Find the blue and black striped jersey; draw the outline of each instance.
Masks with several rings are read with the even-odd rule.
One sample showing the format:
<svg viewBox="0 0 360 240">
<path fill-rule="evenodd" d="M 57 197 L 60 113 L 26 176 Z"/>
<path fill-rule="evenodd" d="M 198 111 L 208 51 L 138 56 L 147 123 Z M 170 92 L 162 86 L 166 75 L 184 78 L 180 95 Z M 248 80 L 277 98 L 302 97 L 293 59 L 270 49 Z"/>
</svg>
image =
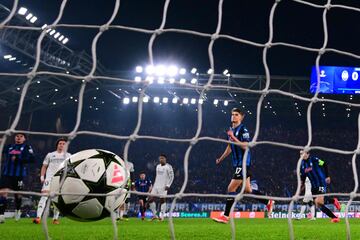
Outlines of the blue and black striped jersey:
<svg viewBox="0 0 360 240">
<path fill-rule="evenodd" d="M 241 167 L 242 165 L 243 159 L 245 152 L 246 151 L 239 146 L 235 144 L 230 144 L 230 145 L 232 152 L 232 161 L 233 167 Z M 240 124 L 240 125 L 234 128 L 230 127 L 230 130 L 233 131 L 234 135 L 239 141 L 244 142 L 250 142 L 250 137 L 249 132 L 246 127 L 242 124 Z M 249 150 L 246 161 L 246 166 L 250 166 L 251 164 L 251 155 Z M 227 139 L 231 140 L 230 137 Z"/>
<path fill-rule="evenodd" d="M 151 187 L 152 183 L 151 180 L 147 179 L 143 179 L 145 180 L 137 179 L 135 183 L 135 187 L 138 192 L 148 192 L 150 187 Z"/>
<path fill-rule="evenodd" d="M 27 175 L 28 173 L 28 165 L 29 163 L 33 163 L 35 160 L 34 153 L 32 148 L 30 145 L 23 143 L 25 144 L 11 144 L 5 147 L 3 151 L 4 160 L 3 161 L 3 169 L 2 174 L 5 176 L 10 176 L 23 177 Z"/>
<path fill-rule="evenodd" d="M 328 175 L 327 165 L 325 161 L 320 159 L 320 158 L 314 156 L 310 156 L 307 160 L 303 159 L 301 163 L 301 170 L 300 168 L 301 178 L 304 183 L 307 176 L 308 177 L 311 183 L 312 188 L 325 187 L 326 183 L 325 179 L 329 176 Z"/>
</svg>

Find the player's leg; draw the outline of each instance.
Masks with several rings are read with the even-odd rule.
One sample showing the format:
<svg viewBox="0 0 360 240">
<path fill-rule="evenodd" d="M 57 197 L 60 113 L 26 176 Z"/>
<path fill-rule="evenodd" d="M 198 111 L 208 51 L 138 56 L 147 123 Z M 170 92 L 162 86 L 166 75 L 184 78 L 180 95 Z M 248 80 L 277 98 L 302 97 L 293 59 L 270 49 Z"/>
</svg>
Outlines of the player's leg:
<svg viewBox="0 0 360 240">
<path fill-rule="evenodd" d="M 144 220 L 145 215 L 144 206 L 144 202 L 143 197 L 142 199 L 140 195 L 139 199 L 138 203 L 139 203 L 140 212 L 142 220 Z"/>
<path fill-rule="evenodd" d="M 156 209 L 156 205 L 155 200 L 156 198 L 152 196 L 153 197 L 149 197 L 149 209 L 152 211 L 153 215 L 152 220 L 158 219 Z M 151 192 L 151 194 L 158 194 L 158 190 L 155 188 L 153 188 Z"/>
<path fill-rule="evenodd" d="M 19 221 L 21 216 L 21 211 L 22 199 L 22 195 L 18 194 L 14 194 L 15 202 L 15 221 Z M 15 191 L 21 191 L 23 188 L 23 182 L 22 178 L 16 178 L 13 180 L 14 186 Z"/>
<path fill-rule="evenodd" d="M 308 202 L 308 205 L 310 208 L 311 217 L 310 220 L 316 220 L 316 211 L 314 202 L 312 200 Z"/>
<path fill-rule="evenodd" d="M 53 221 L 52 223 L 56 225 L 60 224 L 59 219 L 60 212 L 59 211 L 56 207 L 54 207 L 53 214 Z"/>
<path fill-rule="evenodd" d="M 299 220 L 302 219 L 306 209 L 308 202 L 305 201 L 305 198 L 302 202 L 302 203 L 299 215 L 297 219 Z"/>
<path fill-rule="evenodd" d="M 6 193 L 1 193 L 0 196 L 0 223 L 4 223 L 5 221 L 5 211 L 7 207 L 7 198 L 8 194 Z M 10 189 L 8 188 L 0 188 L 0 192 L 6 191 L 10 191 Z"/>
<path fill-rule="evenodd" d="M 319 196 L 315 198 L 315 203 L 317 207 L 329 217 L 332 219 L 332 222 L 338 222 L 339 220 L 330 209 L 325 206 L 324 201 L 324 196 Z"/>
<path fill-rule="evenodd" d="M 48 198 L 47 196 L 41 196 L 40 200 L 39 201 L 37 209 L 37 213 L 36 218 L 33 219 L 33 223 L 38 224 L 40 224 L 42 216 L 46 206 Z M 41 193 L 45 194 L 49 193 L 50 189 L 50 179 L 46 178 L 44 182 L 42 188 Z"/>
</svg>

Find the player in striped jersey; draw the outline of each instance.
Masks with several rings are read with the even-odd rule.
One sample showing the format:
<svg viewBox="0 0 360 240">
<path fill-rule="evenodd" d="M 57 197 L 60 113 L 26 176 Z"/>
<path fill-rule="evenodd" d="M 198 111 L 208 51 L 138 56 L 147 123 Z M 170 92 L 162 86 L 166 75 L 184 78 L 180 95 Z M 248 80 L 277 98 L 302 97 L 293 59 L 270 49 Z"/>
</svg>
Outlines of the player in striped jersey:
<svg viewBox="0 0 360 240">
<path fill-rule="evenodd" d="M 232 125 L 227 132 L 228 138 L 229 141 L 233 142 L 227 146 L 224 152 L 220 158 L 216 159 L 216 164 L 220 164 L 231 152 L 232 158 L 232 163 L 234 170 L 234 174 L 231 181 L 228 186 L 228 194 L 234 196 L 238 193 L 236 191 L 242 186 L 243 182 L 243 171 L 242 167 L 243 161 L 246 161 L 247 173 L 246 171 L 245 193 L 250 193 L 258 195 L 265 195 L 258 190 L 256 190 L 251 188 L 251 154 L 249 149 L 246 160 L 244 159 L 247 146 L 250 141 L 250 137 L 249 132 L 242 122 L 245 116 L 244 112 L 237 108 L 233 108 L 231 112 L 231 121 Z M 222 223 L 227 223 L 229 220 L 230 211 L 232 206 L 234 202 L 234 197 L 229 197 L 226 202 L 225 210 L 223 215 L 218 218 L 213 218 L 214 221 Z M 270 215 L 272 211 L 274 204 L 274 200 L 258 199 L 258 201 L 266 205 L 268 211 L 268 215 Z"/>
<path fill-rule="evenodd" d="M 304 182 L 307 176 L 310 180 L 311 184 L 311 191 L 313 195 L 320 194 L 325 194 L 327 191 L 327 184 L 330 184 L 330 178 L 328 174 L 328 167 L 325 161 L 314 156 L 310 156 L 309 152 L 301 150 L 300 155 L 302 159 L 300 171 L 302 183 L 302 190 L 304 187 Z M 324 203 L 324 196 L 315 196 L 315 203 L 318 208 L 328 216 L 331 218 L 331 222 L 336 223 L 340 221 L 334 214 L 331 210 L 326 207 Z M 328 202 L 334 204 L 339 211 L 341 208 L 339 201 L 335 198 L 327 198 Z"/>
<path fill-rule="evenodd" d="M 135 187 L 136 191 L 146 193 L 150 193 L 152 188 L 152 184 L 151 180 L 147 179 L 146 176 L 145 172 L 141 172 L 139 176 L 139 179 L 135 181 Z M 143 195 L 138 195 L 140 210 L 142 220 L 144 220 L 145 216 L 147 200 L 147 196 Z"/>
<path fill-rule="evenodd" d="M 7 191 L 12 190 L 17 191 L 21 191 L 23 187 L 23 178 L 27 176 L 28 174 L 29 163 L 34 163 L 35 161 L 34 153 L 32 147 L 26 143 L 26 138 L 25 134 L 21 133 L 17 133 L 15 136 L 15 143 L 7 146 L 3 149 L 3 168 L 2 175 L 0 181 L 0 191 Z M 5 223 L 5 218 L 4 214 L 7 206 L 7 193 L 2 193 L 0 196 L 0 223 Z M 22 200 L 21 195 L 15 193 L 15 205 L 16 209 L 15 214 L 15 220 L 17 221 L 20 219 L 21 213 L 20 209 Z"/>
<path fill-rule="evenodd" d="M 48 153 L 45 158 L 42 166 L 40 176 L 40 180 L 43 185 L 41 193 L 49 193 L 51 180 L 54 175 L 57 171 L 62 163 L 72 155 L 67 152 L 67 139 L 61 138 L 56 141 L 56 151 Z M 42 196 L 38 204 L 37 213 L 37 218 L 33 219 L 33 223 L 38 224 L 41 222 L 41 218 L 43 214 L 44 209 L 45 209 L 48 198 L 47 196 Z M 59 215 L 59 211 L 55 208 L 54 209 L 53 224 L 60 224 L 58 219 Z"/>
</svg>

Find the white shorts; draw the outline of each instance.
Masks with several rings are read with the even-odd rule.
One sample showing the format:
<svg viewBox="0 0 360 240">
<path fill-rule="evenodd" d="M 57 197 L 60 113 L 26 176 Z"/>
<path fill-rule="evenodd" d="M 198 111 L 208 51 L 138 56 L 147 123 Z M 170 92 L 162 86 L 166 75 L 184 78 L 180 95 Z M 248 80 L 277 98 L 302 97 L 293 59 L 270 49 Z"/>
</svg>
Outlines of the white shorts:
<svg viewBox="0 0 360 240">
<path fill-rule="evenodd" d="M 303 201 L 304 203 L 308 203 L 312 201 L 313 201 L 313 199 L 312 195 L 305 195 Z"/>
<path fill-rule="evenodd" d="M 153 194 L 165 196 L 167 195 L 167 190 L 164 189 L 166 188 L 153 188 L 151 192 L 151 194 Z"/>
<path fill-rule="evenodd" d="M 41 191 L 50 191 L 50 188 L 51 178 L 46 178 L 43 184 Z"/>
</svg>

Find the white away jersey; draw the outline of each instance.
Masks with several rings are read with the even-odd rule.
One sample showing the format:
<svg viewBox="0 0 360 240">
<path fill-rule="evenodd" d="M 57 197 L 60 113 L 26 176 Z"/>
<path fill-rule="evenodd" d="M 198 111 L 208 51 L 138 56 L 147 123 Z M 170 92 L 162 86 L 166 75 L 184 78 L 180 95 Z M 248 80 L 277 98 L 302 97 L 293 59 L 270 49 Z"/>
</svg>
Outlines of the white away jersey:
<svg viewBox="0 0 360 240">
<path fill-rule="evenodd" d="M 156 176 L 154 184 L 154 188 L 165 188 L 166 186 L 170 187 L 174 179 L 174 174 L 172 166 L 170 164 L 166 163 L 165 165 L 158 164 L 156 168 Z"/>
<path fill-rule="evenodd" d="M 66 152 L 63 152 L 59 153 L 56 151 L 55 151 L 47 154 L 43 162 L 43 165 L 47 165 L 48 167 L 46 173 L 46 178 L 50 178 L 55 174 L 59 167 L 65 160 L 71 156 L 71 154 Z"/>
</svg>

